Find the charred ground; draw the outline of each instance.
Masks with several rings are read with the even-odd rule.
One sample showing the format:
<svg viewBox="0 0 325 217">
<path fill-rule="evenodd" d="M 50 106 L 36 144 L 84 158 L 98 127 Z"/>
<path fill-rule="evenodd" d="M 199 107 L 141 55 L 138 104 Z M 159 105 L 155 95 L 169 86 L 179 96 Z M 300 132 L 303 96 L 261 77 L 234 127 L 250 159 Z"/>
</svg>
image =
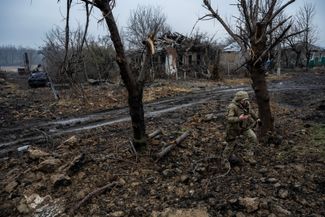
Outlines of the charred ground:
<svg viewBox="0 0 325 217">
<path fill-rule="evenodd" d="M 146 118 L 148 133 L 160 128 L 163 133 L 151 139 L 148 151 L 139 155 L 134 154 L 130 145 L 131 127 L 127 121 L 75 133 L 69 133 L 54 137 L 44 128 L 39 129 L 38 133 L 47 135 L 45 140 L 31 145 L 26 152 L 9 152 L 2 160 L 0 168 L 1 174 L 0 216 L 145 216 L 182 216 L 266 216 L 325 216 L 325 195 L 325 141 L 324 114 L 325 104 L 324 91 L 325 75 L 321 73 L 290 74 L 283 80 L 271 81 L 272 110 L 275 118 L 276 134 L 270 136 L 269 141 L 256 147 L 256 166 L 244 164 L 232 168 L 228 176 L 220 177 L 226 171 L 219 161 L 224 147 L 224 125 L 223 112 L 235 89 L 218 93 L 212 92 L 217 88 L 225 88 L 223 83 L 201 82 L 157 82 L 147 88 L 145 95 L 146 102 L 168 100 L 174 95 L 174 105 L 185 99 L 184 104 L 192 98 L 196 101 L 205 97 L 197 93 L 205 92 L 208 100 L 201 103 Z M 46 121 L 96 112 L 101 112 L 125 106 L 125 94 L 123 87 L 113 86 L 88 87 L 87 92 L 89 101 L 85 104 L 67 91 L 63 93 L 65 97 L 61 102 L 55 102 L 49 89 L 23 89 L 15 77 L 5 75 L 1 81 L 1 129 L 2 141 L 17 140 L 24 131 L 29 132 L 25 127 L 30 128 Z M 176 138 L 187 130 L 191 135 L 164 158 L 157 162 L 154 157 L 163 147 L 174 142 Z M 103 192 L 95 195 L 79 207 L 75 206 L 95 190 L 110 183 L 114 183 Z M 8 135 L 9 129 L 18 129 Z M 30 208 L 35 204 L 37 209 Z"/>
</svg>

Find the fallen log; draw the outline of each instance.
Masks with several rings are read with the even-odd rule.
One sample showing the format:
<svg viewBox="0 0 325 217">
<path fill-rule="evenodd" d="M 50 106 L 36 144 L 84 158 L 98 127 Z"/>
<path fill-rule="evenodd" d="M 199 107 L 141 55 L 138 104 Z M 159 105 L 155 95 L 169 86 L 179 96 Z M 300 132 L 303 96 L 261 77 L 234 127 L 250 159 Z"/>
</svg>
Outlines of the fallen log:
<svg viewBox="0 0 325 217">
<path fill-rule="evenodd" d="M 163 131 L 160 129 L 157 130 L 148 135 L 149 140 L 150 139 L 155 137 L 161 133 Z"/>
<path fill-rule="evenodd" d="M 188 135 L 189 137 L 190 132 L 188 131 L 187 131 L 184 133 L 175 140 L 176 145 L 179 145 Z"/>
<path fill-rule="evenodd" d="M 160 160 L 162 158 L 178 145 L 188 136 L 191 134 L 189 133 L 191 132 L 187 131 L 184 133 L 176 139 L 174 143 L 168 146 L 156 155 L 156 162 Z"/>
</svg>

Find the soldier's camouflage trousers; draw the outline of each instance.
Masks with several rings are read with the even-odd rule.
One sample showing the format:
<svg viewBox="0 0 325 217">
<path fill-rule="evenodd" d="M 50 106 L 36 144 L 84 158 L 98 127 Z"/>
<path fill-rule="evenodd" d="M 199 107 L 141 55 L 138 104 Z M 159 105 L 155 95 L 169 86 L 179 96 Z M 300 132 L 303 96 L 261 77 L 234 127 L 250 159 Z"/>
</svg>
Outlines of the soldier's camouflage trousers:
<svg viewBox="0 0 325 217">
<path fill-rule="evenodd" d="M 250 156 L 253 155 L 254 147 L 258 142 L 256 135 L 252 129 L 248 129 L 244 131 L 243 130 L 242 135 L 249 140 L 245 147 L 245 153 L 242 153 L 246 156 Z M 230 139 L 226 139 L 227 143 L 227 144 L 223 152 L 223 158 L 225 159 L 229 159 L 229 158 L 233 153 L 235 150 L 236 142 L 236 138 L 232 138 Z"/>
</svg>

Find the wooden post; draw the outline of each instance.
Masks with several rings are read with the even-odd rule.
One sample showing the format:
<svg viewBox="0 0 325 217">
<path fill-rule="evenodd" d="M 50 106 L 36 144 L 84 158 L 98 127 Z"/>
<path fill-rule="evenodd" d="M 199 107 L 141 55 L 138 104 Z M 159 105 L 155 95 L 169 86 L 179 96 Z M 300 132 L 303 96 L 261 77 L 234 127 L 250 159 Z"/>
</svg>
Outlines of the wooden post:
<svg viewBox="0 0 325 217">
<path fill-rule="evenodd" d="M 28 73 L 30 73 L 30 67 L 29 60 L 27 52 L 25 52 L 24 55 L 25 69 L 26 73 L 30 74 Z"/>
</svg>

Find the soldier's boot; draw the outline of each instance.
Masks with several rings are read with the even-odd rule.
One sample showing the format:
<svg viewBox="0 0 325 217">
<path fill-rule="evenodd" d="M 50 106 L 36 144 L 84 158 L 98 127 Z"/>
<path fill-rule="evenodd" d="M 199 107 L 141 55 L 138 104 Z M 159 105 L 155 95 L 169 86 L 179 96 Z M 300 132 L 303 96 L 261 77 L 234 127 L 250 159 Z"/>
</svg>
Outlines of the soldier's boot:
<svg viewBox="0 0 325 217">
<path fill-rule="evenodd" d="M 256 165 L 257 162 L 256 161 L 254 158 L 254 152 L 250 151 L 247 151 L 243 157 L 244 161 L 245 161 L 250 164 L 252 165 Z"/>
<path fill-rule="evenodd" d="M 227 142 L 223 152 L 222 155 L 223 159 L 222 160 L 222 166 L 228 169 L 231 165 L 230 164 L 229 159 L 233 152 L 234 152 L 235 146 L 234 140 L 232 140 Z"/>
<path fill-rule="evenodd" d="M 238 166 L 242 165 L 242 161 L 241 158 L 233 154 L 229 157 L 229 161 L 232 166 Z"/>
</svg>

